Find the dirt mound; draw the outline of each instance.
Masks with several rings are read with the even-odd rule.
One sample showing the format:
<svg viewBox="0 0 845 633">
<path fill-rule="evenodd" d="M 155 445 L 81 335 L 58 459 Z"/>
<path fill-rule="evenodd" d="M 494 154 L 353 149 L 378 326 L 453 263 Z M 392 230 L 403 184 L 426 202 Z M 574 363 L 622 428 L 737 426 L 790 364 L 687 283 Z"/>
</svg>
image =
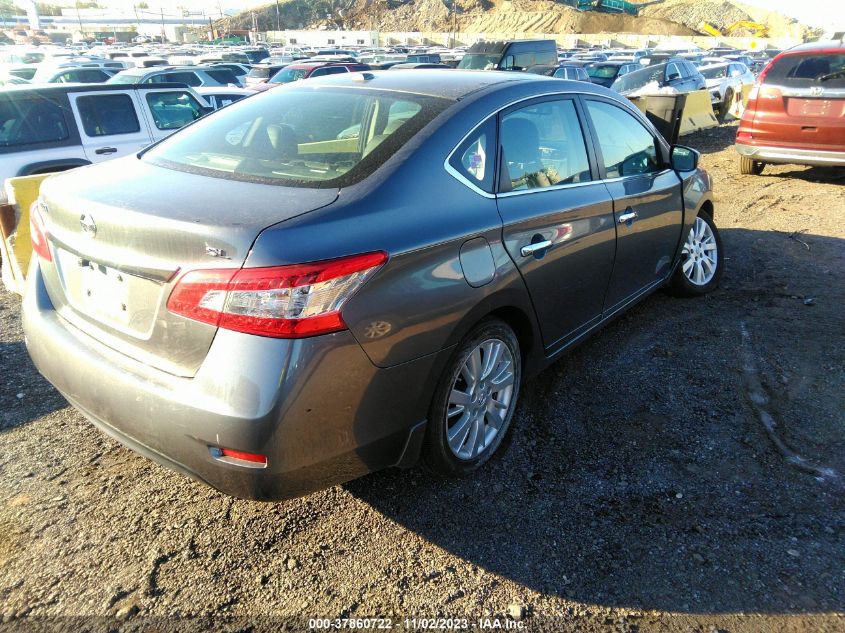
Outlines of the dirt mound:
<svg viewBox="0 0 845 633">
<path fill-rule="evenodd" d="M 222 27 L 232 29 L 252 28 L 254 12 L 258 30 L 274 30 L 278 21 L 286 29 L 318 28 L 368 30 L 390 32 L 536 33 L 559 34 L 572 33 L 634 33 L 652 35 L 696 35 L 704 21 L 721 29 L 742 20 L 758 22 L 767 26 L 771 37 L 785 37 L 805 39 L 814 33 L 811 29 L 779 13 L 746 6 L 731 0 L 670 0 L 642 7 L 639 16 L 578 11 L 572 5 L 575 0 L 325 0 L 324 4 L 308 0 L 288 0 L 239 14 L 223 21 Z M 754 33 L 739 30 L 734 35 L 750 35 Z"/>
<path fill-rule="evenodd" d="M 724 28 L 738 21 L 751 20 L 751 16 L 731 2 L 715 0 L 700 0 L 693 2 L 689 0 L 668 0 L 665 2 L 645 7 L 641 10 L 641 15 L 656 18 L 660 18 L 685 25 L 692 29 L 698 29 L 701 22 L 706 22 L 718 28 Z"/>
<path fill-rule="evenodd" d="M 387 11 L 378 11 L 384 5 L 373 0 L 358 0 L 348 14 L 350 28 L 376 29 L 384 31 L 454 31 L 476 33 L 606 33 L 662 33 L 672 35 L 691 35 L 695 33 L 690 27 L 657 18 L 616 15 L 579 11 L 564 3 L 551 0 L 497 0 L 493 2 L 482 0 L 457 0 L 453 15 L 451 0 L 412 0 Z"/>
<path fill-rule="evenodd" d="M 667 0 L 660 3 L 642 7 L 640 15 L 653 18 L 659 18 L 685 25 L 692 29 L 699 29 L 702 23 L 706 22 L 718 28 L 722 29 L 740 21 L 749 21 L 761 24 L 768 28 L 770 37 L 778 38 L 783 37 L 806 39 L 816 32 L 794 19 L 780 13 L 725 0 Z M 754 29 L 738 29 L 731 34 L 737 36 L 754 36 Z"/>
</svg>

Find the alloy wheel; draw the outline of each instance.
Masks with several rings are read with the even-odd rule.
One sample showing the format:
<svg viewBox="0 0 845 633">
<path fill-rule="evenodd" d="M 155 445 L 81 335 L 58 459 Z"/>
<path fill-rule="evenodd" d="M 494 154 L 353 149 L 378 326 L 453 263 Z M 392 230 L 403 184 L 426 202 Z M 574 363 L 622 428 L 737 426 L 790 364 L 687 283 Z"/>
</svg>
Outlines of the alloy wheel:
<svg viewBox="0 0 845 633">
<path fill-rule="evenodd" d="M 713 231 L 706 221 L 701 218 L 697 217 L 684 245 L 682 252 L 683 257 L 682 268 L 684 274 L 691 283 L 697 286 L 705 286 L 711 281 L 716 273 L 718 262 L 718 246 Z"/>
<path fill-rule="evenodd" d="M 447 402 L 446 417 L 446 428 L 447 442 L 453 455 L 462 460 L 470 460 L 477 457 L 492 444 L 504 426 L 513 402 L 514 386 L 514 359 L 509 347 L 503 340 L 492 338 L 482 342 L 474 348 L 466 358 L 457 375 Z"/>
</svg>

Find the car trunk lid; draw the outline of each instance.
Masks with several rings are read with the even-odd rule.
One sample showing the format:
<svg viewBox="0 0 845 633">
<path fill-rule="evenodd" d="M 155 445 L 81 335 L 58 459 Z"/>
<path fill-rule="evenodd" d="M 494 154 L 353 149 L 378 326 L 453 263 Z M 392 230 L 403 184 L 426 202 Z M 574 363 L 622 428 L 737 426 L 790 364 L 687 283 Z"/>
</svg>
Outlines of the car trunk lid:
<svg viewBox="0 0 845 633">
<path fill-rule="evenodd" d="M 48 293 L 57 311 L 74 326 L 113 349 L 162 370 L 181 376 L 191 376 L 198 370 L 218 328 L 169 313 L 165 304 L 176 280 L 187 270 L 202 268 L 240 268 L 261 229 L 332 203 L 337 197 L 337 189 L 292 188 L 214 178 L 153 166 L 133 156 L 50 178 L 42 185 L 43 217 L 54 261 L 40 261 Z"/>
</svg>

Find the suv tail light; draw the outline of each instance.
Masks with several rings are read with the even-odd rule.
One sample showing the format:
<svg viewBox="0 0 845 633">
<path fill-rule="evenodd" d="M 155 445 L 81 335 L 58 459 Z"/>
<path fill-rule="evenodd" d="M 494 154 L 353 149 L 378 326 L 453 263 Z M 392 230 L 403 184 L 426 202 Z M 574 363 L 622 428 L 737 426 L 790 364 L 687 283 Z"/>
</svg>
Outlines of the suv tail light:
<svg viewBox="0 0 845 633">
<path fill-rule="evenodd" d="M 303 338 L 347 329 L 340 312 L 346 301 L 388 260 L 385 252 L 375 252 L 306 264 L 261 268 L 198 270 L 187 272 L 178 280 L 167 302 L 167 309 L 173 313 L 222 328 L 262 336 L 281 338 Z"/>
<path fill-rule="evenodd" d="M 42 206 L 40 202 L 36 202 L 30 209 L 30 232 L 33 250 L 37 255 L 46 261 L 51 262 L 52 257 L 47 240 L 47 233 L 44 222 L 44 219 L 41 212 Z"/>
</svg>

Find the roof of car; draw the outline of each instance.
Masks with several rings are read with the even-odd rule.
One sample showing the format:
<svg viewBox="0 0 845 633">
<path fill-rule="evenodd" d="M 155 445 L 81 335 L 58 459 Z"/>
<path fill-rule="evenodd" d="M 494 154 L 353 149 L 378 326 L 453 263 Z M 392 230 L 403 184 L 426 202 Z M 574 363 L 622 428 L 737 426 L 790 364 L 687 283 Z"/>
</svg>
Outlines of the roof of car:
<svg viewBox="0 0 845 633">
<path fill-rule="evenodd" d="M 482 90 L 489 90 L 519 82 L 554 82 L 557 86 L 561 86 L 561 80 L 530 73 L 516 72 L 432 69 L 398 70 L 385 71 L 368 71 L 361 73 L 338 74 L 325 77 L 309 79 L 307 83 L 310 88 L 323 85 L 365 87 L 374 89 L 398 91 L 427 96 L 439 97 L 457 100 Z M 591 90 L 592 85 L 578 83 L 578 90 Z"/>
<path fill-rule="evenodd" d="M 783 52 L 790 54 L 794 53 L 820 51 L 821 50 L 830 50 L 845 51 L 845 41 L 841 40 L 829 40 L 827 41 L 820 41 L 802 44 L 793 47 Z"/>
<path fill-rule="evenodd" d="M 136 90 L 171 89 L 187 89 L 184 83 L 164 82 L 162 83 L 142 84 L 76 83 L 8 85 L 0 92 L 0 96 L 9 95 L 14 95 L 28 92 L 39 93 L 48 95 L 72 92 L 94 92 Z"/>
</svg>

